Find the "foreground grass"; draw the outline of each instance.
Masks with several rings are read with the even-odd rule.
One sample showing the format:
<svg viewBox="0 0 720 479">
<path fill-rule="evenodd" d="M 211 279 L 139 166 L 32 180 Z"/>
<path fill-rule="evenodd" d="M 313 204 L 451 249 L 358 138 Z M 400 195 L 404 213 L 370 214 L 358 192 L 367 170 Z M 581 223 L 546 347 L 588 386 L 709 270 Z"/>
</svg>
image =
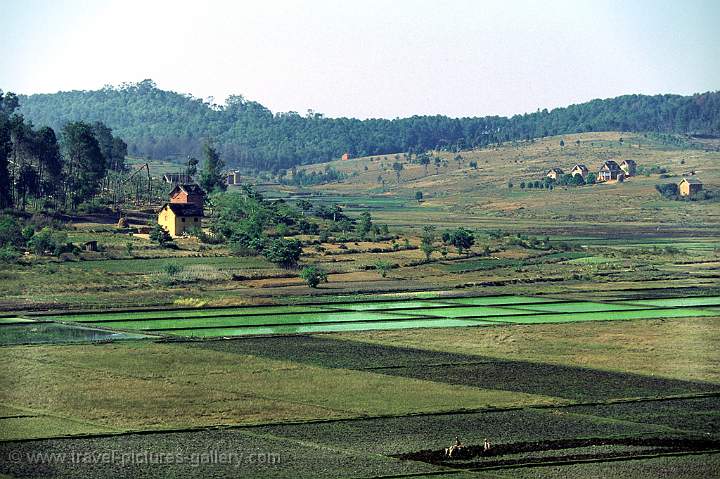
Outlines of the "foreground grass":
<svg viewBox="0 0 720 479">
<path fill-rule="evenodd" d="M 2 439 L 55 436 L 62 429 L 66 433 L 175 428 L 224 424 L 240 424 L 440 411 L 459 408 L 498 407 L 558 403 L 556 398 L 443 384 L 421 380 L 388 376 L 371 372 L 325 368 L 190 347 L 179 344 L 125 343 L 89 346 L 9 347 L 0 349 L 0 361 L 7 365 L 2 374 L 3 389 L 0 393 L 0 405 L 26 410 L 30 416 L 46 417 L 45 423 L 37 426 L 34 418 L 4 420 Z M 59 417 L 84 424 L 82 430 L 47 426 L 51 419 Z"/>
<path fill-rule="evenodd" d="M 381 344 L 509 359 L 518 359 L 563 365 L 574 365 L 606 370 L 660 376 L 674 379 L 705 381 L 720 384 L 720 370 L 716 367 L 720 359 L 720 316 L 713 317 L 613 322 L 596 322 L 553 324 L 517 325 L 509 327 L 424 330 L 359 332 L 351 334 L 336 333 L 331 336 L 341 339 Z"/>
</svg>

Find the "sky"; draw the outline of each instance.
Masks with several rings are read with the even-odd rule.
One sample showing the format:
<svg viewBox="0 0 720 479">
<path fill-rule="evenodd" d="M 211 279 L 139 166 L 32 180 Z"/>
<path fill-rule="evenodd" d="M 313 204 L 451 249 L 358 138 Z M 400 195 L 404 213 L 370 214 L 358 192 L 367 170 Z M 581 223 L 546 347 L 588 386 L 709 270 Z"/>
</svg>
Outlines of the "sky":
<svg viewBox="0 0 720 479">
<path fill-rule="evenodd" d="M 632 93 L 653 94 L 664 93 L 689 94 L 720 89 L 720 0 L 537 0 L 317 0 L 173 1 L 151 0 L 0 0 L 0 89 L 24 94 L 97 89 L 105 86 L 151 79 L 162 89 L 186 93 L 222 104 L 229 94 L 240 94 L 275 111 L 319 112 L 331 117 L 390 118 L 439 113 L 455 117 L 517 114 Z"/>
</svg>

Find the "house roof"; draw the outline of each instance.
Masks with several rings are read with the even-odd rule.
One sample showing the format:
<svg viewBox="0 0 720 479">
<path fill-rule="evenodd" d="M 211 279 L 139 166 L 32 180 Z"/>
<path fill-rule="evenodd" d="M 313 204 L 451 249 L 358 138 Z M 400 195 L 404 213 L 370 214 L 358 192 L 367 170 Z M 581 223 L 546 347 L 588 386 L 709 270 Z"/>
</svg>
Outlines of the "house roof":
<svg viewBox="0 0 720 479">
<path fill-rule="evenodd" d="M 631 160 L 625 160 L 624 159 L 623 164 L 634 165 L 637 163 L 635 161 L 630 159 Z"/>
<path fill-rule="evenodd" d="M 603 164 L 600 169 L 602 170 L 605 169 L 613 171 L 614 170 L 620 170 L 620 168 L 618 164 L 613 160 L 608 160 L 603 163 Z"/>
<path fill-rule="evenodd" d="M 172 173 L 168 172 L 163 175 L 163 178 L 165 182 L 177 184 L 182 183 L 191 183 L 193 180 L 192 176 L 184 173 Z"/>
<path fill-rule="evenodd" d="M 588 170 L 587 166 L 583 164 L 576 164 L 573 168 L 573 170 L 577 168 L 583 170 Z"/>
<path fill-rule="evenodd" d="M 196 194 L 205 195 L 205 193 L 199 185 L 192 183 L 187 183 L 183 184 L 178 184 L 170 191 L 170 195 L 174 194 L 178 189 L 184 192 L 189 195 L 192 194 Z"/>
<path fill-rule="evenodd" d="M 165 203 L 161 210 L 167 208 L 171 210 L 175 215 L 180 216 L 196 216 L 200 217 L 204 216 L 203 209 L 193 204 L 187 203 Z"/>
<path fill-rule="evenodd" d="M 548 174 L 554 172 L 558 174 L 563 174 L 563 170 L 559 168 L 553 168 L 548 171 Z"/>
<path fill-rule="evenodd" d="M 699 180 L 695 178 L 682 178 L 681 182 L 686 182 L 689 184 L 697 184 L 702 185 L 702 182 Z"/>
</svg>

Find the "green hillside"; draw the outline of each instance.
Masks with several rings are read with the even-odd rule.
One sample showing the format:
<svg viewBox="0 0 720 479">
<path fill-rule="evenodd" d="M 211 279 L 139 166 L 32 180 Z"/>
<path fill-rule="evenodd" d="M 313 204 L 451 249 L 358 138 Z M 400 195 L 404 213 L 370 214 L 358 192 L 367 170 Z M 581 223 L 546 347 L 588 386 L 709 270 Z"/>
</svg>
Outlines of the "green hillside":
<svg viewBox="0 0 720 479">
<path fill-rule="evenodd" d="M 296 165 L 324 162 L 338 158 L 347 151 L 353 157 L 393 153 L 400 151 L 452 150 L 488 146 L 502 141 L 517 140 L 588 131 L 626 131 L 676 133 L 709 136 L 720 136 L 720 92 L 710 92 L 691 96 L 665 95 L 650 96 L 630 95 L 506 118 L 495 116 L 456 119 L 443 116 L 417 116 L 401 119 L 373 119 L 325 118 L 322 114 L 310 112 L 304 116 L 294 112 L 274 113 L 262 105 L 239 96 L 231 96 L 222 107 L 188 95 L 159 89 L 150 79 L 145 81 L 92 91 L 73 91 L 20 97 L 21 113 L 38 126 L 47 125 L 57 129 L 70 120 L 103 121 L 128 143 L 130 154 L 161 158 L 179 158 L 197 154 L 204 139 L 211 138 L 216 142 L 228 165 L 254 170 L 279 171 Z"/>
</svg>

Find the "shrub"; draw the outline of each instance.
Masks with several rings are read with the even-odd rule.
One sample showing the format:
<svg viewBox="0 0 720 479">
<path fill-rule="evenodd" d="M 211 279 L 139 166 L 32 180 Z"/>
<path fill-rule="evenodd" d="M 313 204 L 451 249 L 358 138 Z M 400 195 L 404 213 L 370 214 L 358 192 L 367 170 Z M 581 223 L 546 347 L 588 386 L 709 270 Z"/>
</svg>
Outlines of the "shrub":
<svg viewBox="0 0 720 479">
<path fill-rule="evenodd" d="M 392 268 L 392 264 L 388 261 L 380 260 L 375 263 L 375 269 L 380 273 L 381 277 L 385 278 L 387 274 L 388 271 Z"/>
<path fill-rule="evenodd" d="M 677 199 L 679 193 L 679 189 L 677 184 L 673 183 L 667 183 L 665 184 L 656 184 L 655 187 L 656 191 L 663 197 L 669 199 Z"/>
<path fill-rule="evenodd" d="M 300 276 L 303 280 L 305 280 L 309 287 L 316 288 L 322 282 L 327 282 L 327 273 L 321 269 L 315 266 L 307 266 L 301 271 Z"/>
<path fill-rule="evenodd" d="M 220 244 L 224 242 L 225 238 L 218 234 L 209 234 L 205 232 L 202 228 L 195 226 L 188 230 L 188 234 L 193 237 L 197 238 L 201 243 L 208 244 Z"/>
<path fill-rule="evenodd" d="M 102 203 L 96 198 L 82 203 L 77 207 L 78 212 L 88 214 L 112 214 L 112 209 L 107 205 Z"/>
<path fill-rule="evenodd" d="M 318 234 L 320 230 L 319 226 L 315 223 L 310 222 L 304 219 L 300 219 L 297 223 L 298 229 L 301 234 L 314 235 Z M 324 234 L 327 235 L 327 232 Z"/>
<path fill-rule="evenodd" d="M 165 274 L 171 277 L 176 276 L 184 270 L 182 265 L 176 262 L 170 262 L 163 264 L 162 269 Z"/>
<path fill-rule="evenodd" d="M 19 222 L 14 217 L 8 216 L 2 216 L 0 219 L 0 247 L 10 246 L 17 247 L 21 247 L 25 245 L 26 240 L 24 236 Z"/>
<path fill-rule="evenodd" d="M 11 263 L 15 262 L 19 258 L 20 254 L 13 246 L 9 245 L 4 246 L 0 247 L 0 263 Z"/>
<path fill-rule="evenodd" d="M 56 231 L 49 227 L 44 227 L 39 231 L 34 233 L 27 244 L 35 254 L 42 255 L 48 253 L 54 255 L 58 255 L 68 250 L 72 250 L 72 246 L 67 246 L 67 233 Z"/>
<path fill-rule="evenodd" d="M 161 246 L 166 247 L 173 243 L 173 239 L 169 233 L 164 227 L 159 224 L 156 224 L 151 231 L 149 235 L 150 240 L 157 243 Z"/>
<path fill-rule="evenodd" d="M 279 265 L 285 268 L 289 268 L 296 265 L 302 252 L 302 247 L 299 241 L 295 240 L 287 240 L 280 237 L 269 242 L 262 251 L 263 256 L 270 261 Z"/>
<path fill-rule="evenodd" d="M 448 232 L 447 239 L 446 243 L 456 247 L 458 254 L 462 254 L 464 250 L 468 250 L 474 245 L 475 241 L 474 235 L 469 231 L 462 227 L 455 230 Z M 443 238 L 445 241 L 445 234 L 443 234 Z"/>
</svg>

